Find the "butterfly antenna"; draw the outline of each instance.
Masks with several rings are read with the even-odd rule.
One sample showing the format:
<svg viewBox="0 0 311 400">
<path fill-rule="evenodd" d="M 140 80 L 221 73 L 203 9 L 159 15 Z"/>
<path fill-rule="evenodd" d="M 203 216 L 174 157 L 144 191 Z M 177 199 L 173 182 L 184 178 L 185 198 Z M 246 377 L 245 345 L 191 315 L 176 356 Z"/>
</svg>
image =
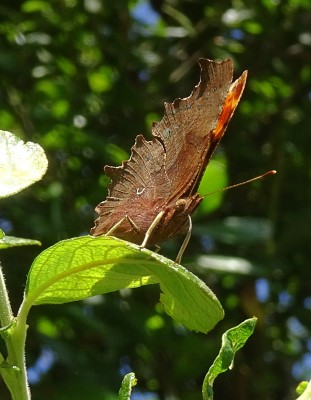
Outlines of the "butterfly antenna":
<svg viewBox="0 0 311 400">
<path fill-rule="evenodd" d="M 266 177 L 272 175 L 276 174 L 278 172 L 275 170 L 270 170 L 270 171 L 255 177 L 239 183 L 228 186 L 206 194 L 204 197 L 220 192 L 230 189 L 238 187 L 255 181 Z"/>
</svg>

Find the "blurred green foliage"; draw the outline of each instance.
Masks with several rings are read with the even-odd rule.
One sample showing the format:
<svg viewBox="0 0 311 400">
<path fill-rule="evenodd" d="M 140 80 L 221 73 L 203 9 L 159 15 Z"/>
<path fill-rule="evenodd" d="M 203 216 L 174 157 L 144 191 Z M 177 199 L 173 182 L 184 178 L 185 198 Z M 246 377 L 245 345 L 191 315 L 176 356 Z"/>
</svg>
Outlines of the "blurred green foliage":
<svg viewBox="0 0 311 400">
<path fill-rule="evenodd" d="M 117 165 L 128 156 L 136 134 L 143 133 L 149 138 L 151 122 L 162 118 L 163 102 L 188 95 L 198 80 L 197 58 L 234 58 L 236 76 L 246 69 L 250 70 L 247 87 L 219 151 L 227 170 L 229 183 L 242 181 L 270 169 L 278 169 L 278 175 L 226 193 L 220 207 L 211 214 L 201 209 L 194 220 L 194 233 L 183 262 L 192 270 L 201 265 L 201 255 L 221 255 L 228 271 L 217 272 L 207 260 L 199 274 L 217 294 L 226 311 L 226 319 L 208 336 L 193 333 L 177 325 L 164 314 L 158 302 L 158 289 L 150 287 L 108 295 L 87 301 L 60 306 L 41 306 L 32 310 L 29 321 L 28 356 L 32 385 L 33 399 L 115 399 L 124 373 L 134 369 L 139 385 L 133 390 L 155 395 L 152 399 L 199 399 L 203 377 L 219 349 L 221 334 L 227 329 L 254 315 L 258 317 L 257 329 L 245 348 L 238 354 L 233 371 L 220 377 L 215 387 L 215 398 L 258 399 L 290 399 L 298 380 L 310 378 L 311 275 L 310 260 L 311 195 L 310 190 L 311 12 L 309 0 L 210 1 L 162 0 L 138 1 L 78 0 L 30 0 L 26 1 L 2 0 L 0 7 L 0 129 L 12 131 L 24 140 L 37 142 L 46 150 L 49 160 L 49 169 L 43 180 L 18 195 L 1 201 L 0 222 L 7 234 L 40 240 L 45 248 L 61 239 L 87 233 L 94 222 L 94 206 L 106 197 L 109 180 L 102 174 L 104 164 Z M 27 271 L 39 249 L 22 247 L 19 252 L 8 250 L 1 254 L 14 310 L 19 307 Z M 163 244 L 162 252 L 172 258 L 176 255 L 180 241 Z M 237 260 L 244 260 L 257 267 L 241 274 Z M 252 240 L 243 239 L 243 226 L 252 231 Z M 1 384 L 1 400 L 10 398 Z M 213 191 L 217 183 L 211 182 L 208 191 Z"/>
</svg>

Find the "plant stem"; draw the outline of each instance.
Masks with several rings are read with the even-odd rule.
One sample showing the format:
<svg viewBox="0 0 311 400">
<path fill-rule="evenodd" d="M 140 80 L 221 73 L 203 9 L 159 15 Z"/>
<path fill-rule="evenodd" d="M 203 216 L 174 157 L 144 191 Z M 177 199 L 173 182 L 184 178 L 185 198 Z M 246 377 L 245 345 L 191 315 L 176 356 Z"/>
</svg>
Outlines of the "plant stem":
<svg viewBox="0 0 311 400">
<path fill-rule="evenodd" d="M 1 375 L 11 394 L 13 400 L 30 400 L 30 393 L 28 385 L 25 361 L 25 345 L 27 328 L 26 321 L 27 314 L 23 314 L 21 317 L 17 318 L 15 323 L 10 303 L 2 269 L 0 264 L 0 315 L 1 327 L 5 327 L 11 325 L 2 335 L 6 343 L 7 351 L 7 359 L 5 360 L 1 356 L 2 362 Z"/>
</svg>

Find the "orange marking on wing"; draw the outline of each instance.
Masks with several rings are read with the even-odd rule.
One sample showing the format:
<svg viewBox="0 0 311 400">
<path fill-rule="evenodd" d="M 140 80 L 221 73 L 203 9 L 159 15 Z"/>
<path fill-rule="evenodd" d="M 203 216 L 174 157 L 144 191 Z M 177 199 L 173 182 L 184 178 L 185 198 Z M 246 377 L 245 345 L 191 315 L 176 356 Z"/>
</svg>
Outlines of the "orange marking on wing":
<svg viewBox="0 0 311 400">
<path fill-rule="evenodd" d="M 247 75 L 247 70 L 241 76 L 241 77 L 234 82 L 231 87 L 229 93 L 226 98 L 224 104 L 222 111 L 218 119 L 217 125 L 212 135 L 212 142 L 220 140 L 234 112 L 238 104 L 244 89 Z"/>
</svg>

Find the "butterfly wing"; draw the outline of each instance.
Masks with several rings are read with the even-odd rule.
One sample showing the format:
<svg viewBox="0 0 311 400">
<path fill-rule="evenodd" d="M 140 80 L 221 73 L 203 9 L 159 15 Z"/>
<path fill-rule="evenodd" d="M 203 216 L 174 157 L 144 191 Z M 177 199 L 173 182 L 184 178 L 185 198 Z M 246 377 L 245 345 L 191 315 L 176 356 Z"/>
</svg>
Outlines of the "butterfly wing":
<svg viewBox="0 0 311 400">
<path fill-rule="evenodd" d="M 94 236 L 111 232 L 115 236 L 140 244 L 155 218 L 162 212 L 161 222 L 154 231 L 149 243 L 153 244 L 185 232 L 188 219 L 201 200 L 200 196 L 195 193 L 201 177 L 208 162 L 221 138 L 242 94 L 246 78 L 246 72 L 232 84 L 233 65 L 231 60 L 217 62 L 205 59 L 200 59 L 201 72 L 200 81 L 189 97 L 165 104 L 165 114 L 161 121 L 153 125 L 152 130 L 153 139 L 147 142 L 141 135 L 137 136 L 129 161 L 124 161 L 120 167 L 105 166 L 105 172 L 111 179 L 107 199 L 96 207 L 99 217 L 91 231 Z"/>
<path fill-rule="evenodd" d="M 200 58 L 199 62 L 201 70 L 200 81 L 189 97 L 165 104 L 165 114 L 162 120 L 153 126 L 152 135 L 162 138 L 167 156 L 166 169 L 168 177 L 172 182 L 172 190 L 167 202 L 174 201 L 181 197 L 186 197 L 195 192 L 207 164 L 221 138 L 242 94 L 246 78 L 245 74 L 232 84 L 233 70 L 233 64 L 231 59 L 220 62 Z M 220 116 L 223 129 L 219 127 Z M 227 98 L 235 98 L 235 103 Z M 230 102 L 230 112 L 228 109 Z"/>
<path fill-rule="evenodd" d="M 148 228 L 161 209 L 161 205 L 166 201 L 167 195 L 170 191 L 170 182 L 167 176 L 165 169 L 166 154 L 161 141 L 155 138 L 151 141 L 145 140 L 143 136 L 138 135 L 131 150 L 131 158 L 127 161 L 123 161 L 122 166 L 118 167 L 105 166 L 105 172 L 111 179 L 107 198 L 96 207 L 96 211 L 100 216 L 95 222 L 95 227 L 91 229 L 91 234 L 97 236 L 108 232 L 121 222 L 117 229 L 113 233 L 113 235 L 137 243 L 141 243 Z"/>
</svg>

